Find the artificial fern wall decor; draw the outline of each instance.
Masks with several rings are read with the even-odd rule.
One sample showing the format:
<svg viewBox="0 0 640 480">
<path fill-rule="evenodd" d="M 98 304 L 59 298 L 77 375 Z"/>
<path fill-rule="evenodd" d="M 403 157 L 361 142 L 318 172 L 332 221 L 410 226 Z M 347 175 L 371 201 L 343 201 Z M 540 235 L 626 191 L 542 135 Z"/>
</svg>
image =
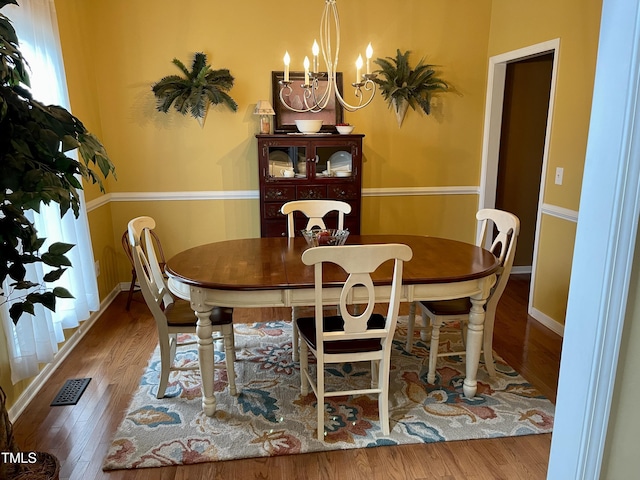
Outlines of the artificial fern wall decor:
<svg viewBox="0 0 640 480">
<path fill-rule="evenodd" d="M 228 93 L 234 85 L 234 78 L 227 69 L 221 69 L 213 70 L 207 62 L 207 56 L 203 53 L 196 53 L 190 72 L 180 60 L 174 58 L 172 62 L 183 72 L 184 77 L 177 75 L 166 76 L 152 86 L 152 90 L 157 99 L 157 111 L 167 113 L 172 104 L 181 115 L 189 114 L 197 120 L 202 128 L 210 105 L 224 104 L 236 113 L 238 105 Z"/>
<path fill-rule="evenodd" d="M 388 103 L 395 111 L 398 124 L 400 127 L 409 106 L 414 110 L 419 109 L 428 115 L 430 111 L 432 94 L 439 91 L 445 91 L 449 88 L 446 82 L 437 76 L 433 65 L 424 63 L 424 59 L 420 60 L 414 69 L 409 64 L 410 50 L 403 53 L 398 49 L 395 57 L 378 58 L 374 62 L 382 68 L 375 72 L 378 76 L 373 80 L 380 88 L 380 93 Z"/>
</svg>

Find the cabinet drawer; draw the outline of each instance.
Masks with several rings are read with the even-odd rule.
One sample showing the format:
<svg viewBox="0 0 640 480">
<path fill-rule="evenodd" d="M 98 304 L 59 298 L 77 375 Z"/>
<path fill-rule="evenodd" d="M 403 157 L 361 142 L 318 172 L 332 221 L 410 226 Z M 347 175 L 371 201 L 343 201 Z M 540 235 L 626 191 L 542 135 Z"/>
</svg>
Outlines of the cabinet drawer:
<svg viewBox="0 0 640 480">
<path fill-rule="evenodd" d="M 349 184 L 332 185 L 328 187 L 328 198 L 341 200 L 346 199 L 356 199 L 360 197 L 360 192 L 358 187 L 351 183 Z"/>
<path fill-rule="evenodd" d="M 326 199 L 326 188 L 323 186 L 298 186 L 297 189 L 297 200 L 322 199 Z"/>
<path fill-rule="evenodd" d="M 287 201 L 296 199 L 296 188 L 292 186 L 268 186 L 270 187 L 265 187 L 264 200 L 269 201 L 273 201 L 280 200 Z"/>
<path fill-rule="evenodd" d="M 285 202 L 265 202 L 263 208 L 263 215 L 265 219 L 275 219 L 279 218 L 281 219 L 286 217 L 279 211 L 284 203 Z"/>
</svg>

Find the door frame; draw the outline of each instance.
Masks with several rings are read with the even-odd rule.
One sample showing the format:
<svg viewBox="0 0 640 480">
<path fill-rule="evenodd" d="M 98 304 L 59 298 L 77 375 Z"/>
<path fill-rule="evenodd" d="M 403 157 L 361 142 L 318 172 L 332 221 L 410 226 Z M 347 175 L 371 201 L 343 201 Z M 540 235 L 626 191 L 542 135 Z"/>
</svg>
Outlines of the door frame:
<svg viewBox="0 0 640 480">
<path fill-rule="evenodd" d="M 542 166 L 538 200 L 531 272 L 531 283 L 529 291 L 528 314 L 558 334 L 563 335 L 562 325 L 533 308 L 533 296 L 535 289 L 536 269 L 538 254 L 540 228 L 544 206 L 543 201 L 548 165 L 548 158 L 557 79 L 560 38 L 554 39 L 491 57 L 489 61 L 483 140 L 479 204 L 479 209 L 486 208 L 495 208 L 502 123 L 507 65 L 522 60 L 539 56 L 544 54 L 553 53 L 553 61 L 546 129 L 543 151 Z M 513 273 L 517 273 L 516 267 Z"/>
</svg>

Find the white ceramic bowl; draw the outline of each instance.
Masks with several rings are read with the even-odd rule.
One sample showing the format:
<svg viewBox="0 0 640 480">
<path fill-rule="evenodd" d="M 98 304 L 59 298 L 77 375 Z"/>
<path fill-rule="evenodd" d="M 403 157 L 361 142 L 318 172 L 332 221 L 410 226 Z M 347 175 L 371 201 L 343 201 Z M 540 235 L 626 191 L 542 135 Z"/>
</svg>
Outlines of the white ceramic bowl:
<svg viewBox="0 0 640 480">
<path fill-rule="evenodd" d="M 352 125 L 337 125 L 336 128 L 339 134 L 349 134 L 354 130 L 354 126 Z"/>
<path fill-rule="evenodd" d="M 323 120 L 295 120 L 296 125 L 298 130 L 302 133 L 315 133 L 319 132 L 323 124 Z"/>
</svg>

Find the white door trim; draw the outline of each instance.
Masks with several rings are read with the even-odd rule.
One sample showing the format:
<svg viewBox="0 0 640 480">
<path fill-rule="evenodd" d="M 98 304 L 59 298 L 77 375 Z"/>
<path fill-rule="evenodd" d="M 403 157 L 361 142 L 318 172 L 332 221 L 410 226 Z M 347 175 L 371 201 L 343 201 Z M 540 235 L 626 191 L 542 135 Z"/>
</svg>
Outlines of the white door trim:
<svg viewBox="0 0 640 480">
<path fill-rule="evenodd" d="M 557 78 L 560 39 L 558 38 L 491 57 L 489 58 L 488 87 L 485 109 L 485 119 L 483 139 L 481 177 L 480 186 L 479 208 L 495 208 L 503 108 L 503 103 L 507 64 L 548 53 L 553 53 L 553 62 L 550 95 L 545 136 L 534 242 L 528 308 L 528 314 L 539 321 L 544 322 L 545 318 L 540 318 L 539 311 L 533 308 L 532 301 L 535 288 L 536 271 L 543 200 L 548 164 L 548 156 Z"/>
</svg>

